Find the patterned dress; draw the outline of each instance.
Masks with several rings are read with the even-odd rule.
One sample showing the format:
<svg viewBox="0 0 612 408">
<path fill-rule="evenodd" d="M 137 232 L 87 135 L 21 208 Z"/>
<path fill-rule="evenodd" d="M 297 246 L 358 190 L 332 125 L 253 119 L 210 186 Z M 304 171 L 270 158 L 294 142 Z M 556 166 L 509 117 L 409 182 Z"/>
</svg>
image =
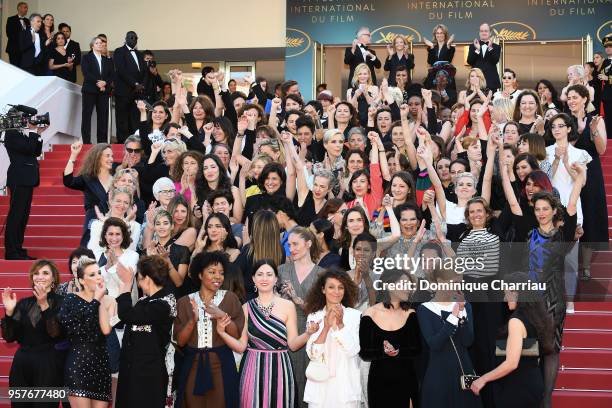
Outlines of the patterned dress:
<svg viewBox="0 0 612 408">
<path fill-rule="evenodd" d="M 97 300 L 87 301 L 75 294 L 68 294 L 65 298 L 59 313 L 59 320 L 65 331 L 67 338 L 71 344 L 65 367 L 65 382 L 71 396 L 83 397 L 96 400 L 105 401 L 111 401 L 111 378 L 109 358 L 104 335 L 99 327 L 99 307 L 103 307 Z"/>
<path fill-rule="evenodd" d="M 247 303 L 248 317 L 248 346 L 241 363 L 240 371 L 241 375 L 240 382 L 241 408 L 250 408 L 267 407 L 288 408 L 295 407 L 297 402 L 293 369 L 288 351 L 287 329 L 284 323 L 273 315 L 266 317 L 257 305 L 255 300 L 251 300 Z"/>
</svg>

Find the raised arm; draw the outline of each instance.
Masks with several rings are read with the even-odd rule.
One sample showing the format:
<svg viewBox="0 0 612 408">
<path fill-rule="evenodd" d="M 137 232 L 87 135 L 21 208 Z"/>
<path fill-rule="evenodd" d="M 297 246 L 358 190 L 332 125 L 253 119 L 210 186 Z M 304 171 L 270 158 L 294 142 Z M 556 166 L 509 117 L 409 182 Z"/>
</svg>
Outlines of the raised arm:
<svg viewBox="0 0 612 408">
<path fill-rule="evenodd" d="M 509 174 L 509 169 L 505 162 L 506 160 L 503 154 L 503 150 L 499 152 L 499 169 L 501 174 L 502 180 L 502 184 L 505 196 L 508 203 L 513 214 L 519 216 L 523 216 L 522 210 L 514 192 L 511 182 Z"/>
</svg>

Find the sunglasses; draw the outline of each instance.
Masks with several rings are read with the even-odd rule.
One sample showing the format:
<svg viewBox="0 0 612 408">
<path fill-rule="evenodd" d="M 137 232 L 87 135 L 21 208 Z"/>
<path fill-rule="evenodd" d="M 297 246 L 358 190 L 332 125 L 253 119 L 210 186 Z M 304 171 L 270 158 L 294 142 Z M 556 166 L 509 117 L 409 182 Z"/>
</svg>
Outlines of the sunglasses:
<svg viewBox="0 0 612 408">
<path fill-rule="evenodd" d="M 136 149 L 130 148 L 126 148 L 126 152 L 130 154 L 140 153 L 143 150 L 140 148 Z"/>
</svg>

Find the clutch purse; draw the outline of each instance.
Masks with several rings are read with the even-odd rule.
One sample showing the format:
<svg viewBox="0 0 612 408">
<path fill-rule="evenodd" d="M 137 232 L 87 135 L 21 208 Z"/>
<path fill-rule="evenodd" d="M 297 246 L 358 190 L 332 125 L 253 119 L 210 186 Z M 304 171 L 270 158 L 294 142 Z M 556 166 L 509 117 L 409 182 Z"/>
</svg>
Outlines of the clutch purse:
<svg viewBox="0 0 612 408">
<path fill-rule="evenodd" d="M 539 345 L 538 340 L 533 338 L 523 338 L 523 344 L 521 352 L 521 356 L 528 357 L 540 357 Z M 498 340 L 496 342 L 495 355 L 498 357 L 506 357 L 507 340 Z"/>
<path fill-rule="evenodd" d="M 473 382 L 479 378 L 479 376 L 475 375 L 461 375 L 460 379 L 461 387 L 464 390 L 468 390 L 470 389 Z"/>
<path fill-rule="evenodd" d="M 329 377 L 329 370 L 327 366 L 324 361 L 323 357 L 322 360 L 316 361 L 310 361 L 308 365 L 306 370 L 305 375 L 307 379 L 316 382 L 325 382 Z"/>
</svg>

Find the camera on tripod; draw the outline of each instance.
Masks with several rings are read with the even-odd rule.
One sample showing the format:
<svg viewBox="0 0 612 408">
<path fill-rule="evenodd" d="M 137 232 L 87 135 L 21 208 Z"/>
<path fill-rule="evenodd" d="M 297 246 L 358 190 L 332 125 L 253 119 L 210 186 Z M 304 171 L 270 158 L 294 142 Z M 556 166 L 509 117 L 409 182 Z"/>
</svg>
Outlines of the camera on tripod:
<svg viewBox="0 0 612 408">
<path fill-rule="evenodd" d="M 0 113 L 0 131 L 3 131 L 13 129 L 21 129 L 26 128 L 30 125 L 43 126 L 48 126 L 50 122 L 49 112 L 37 116 L 37 109 L 23 105 L 7 105 L 12 107 L 5 113 Z"/>
</svg>

